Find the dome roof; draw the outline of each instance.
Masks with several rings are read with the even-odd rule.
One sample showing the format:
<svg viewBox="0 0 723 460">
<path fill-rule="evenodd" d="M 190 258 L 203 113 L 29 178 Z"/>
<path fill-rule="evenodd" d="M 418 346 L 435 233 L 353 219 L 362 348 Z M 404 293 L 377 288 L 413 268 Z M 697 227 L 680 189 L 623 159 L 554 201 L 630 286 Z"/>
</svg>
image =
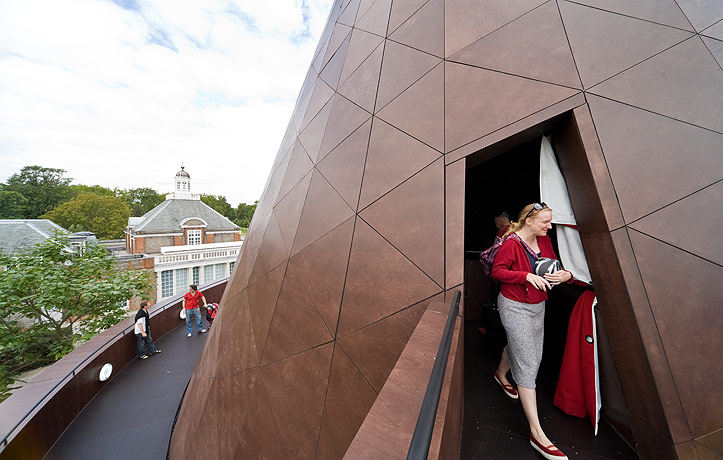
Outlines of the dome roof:
<svg viewBox="0 0 723 460">
<path fill-rule="evenodd" d="M 185 168 L 182 164 L 181 169 L 181 170 L 176 173 L 176 177 L 185 177 L 190 178 L 190 176 L 185 170 Z"/>
</svg>

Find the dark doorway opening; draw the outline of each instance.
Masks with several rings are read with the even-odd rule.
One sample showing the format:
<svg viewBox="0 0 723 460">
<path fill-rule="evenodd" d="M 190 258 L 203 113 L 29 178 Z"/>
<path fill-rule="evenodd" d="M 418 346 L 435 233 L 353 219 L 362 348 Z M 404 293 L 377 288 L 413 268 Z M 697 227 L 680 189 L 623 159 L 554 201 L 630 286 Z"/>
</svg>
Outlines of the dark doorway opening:
<svg viewBox="0 0 723 460">
<path fill-rule="evenodd" d="M 493 146 L 467 157 L 465 217 L 465 401 L 462 446 L 462 458 L 537 458 L 528 441 L 529 428 L 519 400 L 507 399 L 492 378 L 506 341 L 504 331 L 494 317 L 494 309 L 490 308 L 498 292 L 492 280 L 483 274 L 479 260 L 479 253 L 491 245 L 497 232 L 493 218 L 501 211 L 506 211 L 514 221 L 523 205 L 540 200 L 539 182 L 541 134 L 537 133 L 503 147 Z M 552 404 L 566 339 L 568 321 L 575 302 L 584 289 L 576 286 L 558 286 L 551 292 L 546 306 L 544 351 L 537 382 L 537 403 L 542 426 L 549 438 L 568 455 L 580 458 L 637 458 L 635 452 L 601 419 L 598 435 L 594 436 L 590 421 L 565 414 Z M 554 225 L 550 235 L 555 250 L 559 255 Z"/>
</svg>

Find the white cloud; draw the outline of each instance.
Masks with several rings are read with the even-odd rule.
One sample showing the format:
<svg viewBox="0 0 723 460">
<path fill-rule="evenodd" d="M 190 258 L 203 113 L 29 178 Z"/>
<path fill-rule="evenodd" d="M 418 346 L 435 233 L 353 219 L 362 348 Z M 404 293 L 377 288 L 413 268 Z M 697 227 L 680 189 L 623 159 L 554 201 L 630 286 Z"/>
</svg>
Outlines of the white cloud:
<svg viewBox="0 0 723 460">
<path fill-rule="evenodd" d="M 64 168 L 76 183 L 124 188 L 150 186 L 162 192 L 168 191 L 177 168 L 184 160 L 196 192 L 225 195 L 232 204 L 259 198 L 331 6 L 331 0 L 300 1 L 214 0 L 189 2 L 174 0 L 116 0 L 126 8 L 107 0 L 75 0 L 71 2 L 0 0 L 0 180 L 4 180 L 27 164 Z"/>
</svg>

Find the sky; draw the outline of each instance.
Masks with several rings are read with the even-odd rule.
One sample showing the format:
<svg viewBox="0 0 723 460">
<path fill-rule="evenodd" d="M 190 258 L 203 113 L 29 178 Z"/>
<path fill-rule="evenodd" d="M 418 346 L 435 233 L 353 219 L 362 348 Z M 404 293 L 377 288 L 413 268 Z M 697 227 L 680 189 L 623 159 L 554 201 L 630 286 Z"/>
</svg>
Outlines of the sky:
<svg viewBox="0 0 723 460">
<path fill-rule="evenodd" d="M 75 184 L 125 188 L 150 187 L 162 193 L 171 192 L 175 175 L 182 163 L 191 176 L 192 192 L 225 196 L 234 207 L 240 202 L 251 203 L 260 197 L 329 12 L 332 0 L 81 0 L 68 1 L 0 0 L 0 183 L 29 164 L 64 169 Z"/>
</svg>

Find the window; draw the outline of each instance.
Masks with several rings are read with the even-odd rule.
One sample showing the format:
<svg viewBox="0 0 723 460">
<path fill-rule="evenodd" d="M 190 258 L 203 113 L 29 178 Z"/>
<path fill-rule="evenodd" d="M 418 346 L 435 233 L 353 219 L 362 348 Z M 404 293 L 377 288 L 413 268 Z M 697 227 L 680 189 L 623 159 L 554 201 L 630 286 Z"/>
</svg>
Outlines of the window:
<svg viewBox="0 0 723 460">
<path fill-rule="evenodd" d="M 200 229 L 196 229 L 194 230 L 188 230 L 187 237 L 187 244 L 190 245 L 200 245 L 201 243 L 201 231 Z"/>
<path fill-rule="evenodd" d="M 200 267 L 193 267 L 192 270 L 192 284 L 199 285 L 200 283 Z"/>
<path fill-rule="evenodd" d="M 183 293 L 188 285 L 188 268 L 184 268 L 175 270 L 175 276 L 176 286 L 175 293 L 178 294 Z"/>
<path fill-rule="evenodd" d="M 163 298 L 170 297 L 173 293 L 173 270 L 166 270 L 161 272 L 161 297 Z"/>
<path fill-rule="evenodd" d="M 215 267 L 215 278 L 213 279 L 220 279 L 225 277 L 226 275 L 226 265 L 227 264 L 224 263 L 220 264 L 216 264 Z"/>
<path fill-rule="evenodd" d="M 233 273 L 233 269 L 234 269 L 235 262 L 230 262 L 229 267 L 229 272 L 230 274 Z"/>
<path fill-rule="evenodd" d="M 207 283 L 214 280 L 214 266 L 212 265 L 208 265 L 204 267 L 204 283 Z"/>
</svg>

